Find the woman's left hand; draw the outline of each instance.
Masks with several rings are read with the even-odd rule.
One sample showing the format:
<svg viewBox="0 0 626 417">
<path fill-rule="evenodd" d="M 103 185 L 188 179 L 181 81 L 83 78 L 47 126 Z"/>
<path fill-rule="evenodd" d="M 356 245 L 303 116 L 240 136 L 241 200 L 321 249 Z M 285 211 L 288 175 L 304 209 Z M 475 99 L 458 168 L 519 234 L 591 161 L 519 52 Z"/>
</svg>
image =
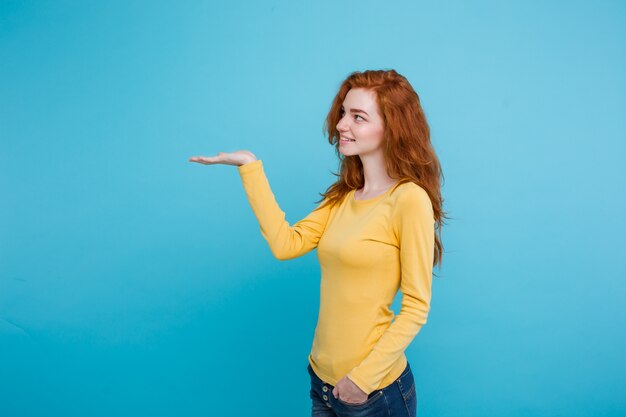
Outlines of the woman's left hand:
<svg viewBox="0 0 626 417">
<path fill-rule="evenodd" d="M 343 401 L 348 403 L 359 404 L 366 402 L 369 396 L 363 391 L 352 381 L 346 376 L 345 376 L 338 381 L 332 392 L 335 397 Z"/>
</svg>

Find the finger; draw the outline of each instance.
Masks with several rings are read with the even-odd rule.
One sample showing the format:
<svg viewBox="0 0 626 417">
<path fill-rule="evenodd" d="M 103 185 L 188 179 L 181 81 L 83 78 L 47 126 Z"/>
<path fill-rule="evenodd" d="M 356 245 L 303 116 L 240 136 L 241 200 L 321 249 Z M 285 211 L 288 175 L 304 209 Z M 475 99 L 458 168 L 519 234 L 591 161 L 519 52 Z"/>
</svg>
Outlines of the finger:
<svg viewBox="0 0 626 417">
<path fill-rule="evenodd" d="M 199 157 L 194 157 L 190 159 L 194 162 L 197 162 L 205 164 L 215 163 L 215 157 L 207 157 L 197 156 Z"/>
<path fill-rule="evenodd" d="M 336 398 L 338 398 L 338 394 L 337 387 L 334 387 L 332 391 L 333 396 Z"/>
</svg>

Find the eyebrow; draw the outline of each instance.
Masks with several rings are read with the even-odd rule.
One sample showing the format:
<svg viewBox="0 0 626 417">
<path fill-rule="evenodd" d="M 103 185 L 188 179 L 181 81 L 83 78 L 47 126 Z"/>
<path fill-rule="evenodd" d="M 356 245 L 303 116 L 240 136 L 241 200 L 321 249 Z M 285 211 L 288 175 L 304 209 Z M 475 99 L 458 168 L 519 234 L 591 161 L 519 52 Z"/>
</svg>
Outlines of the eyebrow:
<svg viewBox="0 0 626 417">
<path fill-rule="evenodd" d="M 363 113 L 367 115 L 368 117 L 369 115 L 369 114 L 363 110 L 359 109 L 352 109 L 351 108 L 350 113 Z M 341 109 L 344 109 L 344 107 L 342 104 Z"/>
</svg>

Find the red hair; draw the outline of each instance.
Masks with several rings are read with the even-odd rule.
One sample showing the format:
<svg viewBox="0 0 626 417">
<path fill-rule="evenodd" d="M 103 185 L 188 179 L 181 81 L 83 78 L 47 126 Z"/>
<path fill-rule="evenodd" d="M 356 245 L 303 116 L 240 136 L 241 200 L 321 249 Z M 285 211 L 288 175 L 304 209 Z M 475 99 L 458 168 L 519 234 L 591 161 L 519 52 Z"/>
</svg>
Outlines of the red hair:
<svg viewBox="0 0 626 417">
<path fill-rule="evenodd" d="M 347 193 L 364 185 L 363 167 L 358 155 L 346 156 L 339 151 L 339 133 L 336 127 L 341 117 L 340 113 L 343 102 L 349 90 L 353 88 L 363 88 L 374 92 L 385 127 L 384 136 L 385 147 L 384 152 L 388 175 L 392 178 L 400 178 L 398 185 L 411 181 L 423 188 L 429 195 L 433 208 L 435 220 L 435 247 L 434 266 L 441 263 L 443 248 L 441 240 L 441 228 L 447 213 L 442 210 L 442 201 L 440 181 L 444 181 L 440 164 L 430 140 L 430 129 L 420 102 L 419 97 L 405 77 L 392 70 L 369 70 L 362 72 L 353 72 L 343 81 L 334 99 L 325 121 L 323 131 L 328 134 L 329 143 L 335 146 L 335 151 L 340 160 L 340 169 L 337 181 L 328 188 L 317 203 L 327 199 L 326 205 L 340 202 Z"/>
</svg>

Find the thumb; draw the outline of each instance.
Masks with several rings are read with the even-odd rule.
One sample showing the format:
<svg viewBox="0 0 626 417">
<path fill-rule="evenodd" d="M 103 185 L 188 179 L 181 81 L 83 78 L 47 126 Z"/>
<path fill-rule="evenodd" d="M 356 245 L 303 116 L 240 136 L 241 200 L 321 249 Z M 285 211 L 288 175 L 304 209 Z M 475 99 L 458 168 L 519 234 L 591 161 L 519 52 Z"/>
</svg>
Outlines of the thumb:
<svg viewBox="0 0 626 417">
<path fill-rule="evenodd" d="M 332 391 L 333 396 L 336 398 L 338 398 L 338 391 L 336 386 L 335 386 Z"/>
</svg>

